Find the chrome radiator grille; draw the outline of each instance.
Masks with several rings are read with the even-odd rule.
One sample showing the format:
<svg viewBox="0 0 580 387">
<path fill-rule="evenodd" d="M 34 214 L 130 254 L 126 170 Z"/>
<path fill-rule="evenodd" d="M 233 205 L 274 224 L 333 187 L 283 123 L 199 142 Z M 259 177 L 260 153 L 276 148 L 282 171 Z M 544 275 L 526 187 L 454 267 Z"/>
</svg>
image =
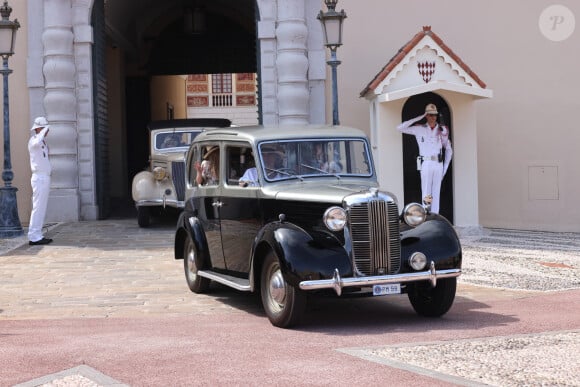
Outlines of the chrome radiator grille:
<svg viewBox="0 0 580 387">
<path fill-rule="evenodd" d="M 176 193 L 177 200 L 183 201 L 185 196 L 185 162 L 172 162 L 172 178 Z"/>
<path fill-rule="evenodd" d="M 354 264 L 359 274 L 365 275 L 396 274 L 400 269 L 400 244 L 398 210 L 397 205 L 393 201 L 377 200 L 369 200 L 350 204 L 348 209 Z"/>
</svg>

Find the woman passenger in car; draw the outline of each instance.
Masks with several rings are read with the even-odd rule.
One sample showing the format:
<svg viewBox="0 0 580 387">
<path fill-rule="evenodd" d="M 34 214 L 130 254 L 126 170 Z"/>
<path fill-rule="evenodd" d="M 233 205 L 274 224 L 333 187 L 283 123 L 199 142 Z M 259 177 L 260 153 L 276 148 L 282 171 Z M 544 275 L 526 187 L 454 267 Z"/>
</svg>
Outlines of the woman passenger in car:
<svg viewBox="0 0 580 387">
<path fill-rule="evenodd" d="M 219 181 L 219 146 L 212 146 L 205 152 L 204 159 L 201 164 L 198 162 L 195 163 L 195 167 L 197 171 L 196 182 L 200 185 L 217 185 Z"/>
<path fill-rule="evenodd" d="M 311 166 L 319 170 L 325 170 L 328 168 L 327 157 L 325 150 L 325 144 L 321 142 L 316 142 L 314 145 L 313 153 L 311 162 Z"/>
</svg>

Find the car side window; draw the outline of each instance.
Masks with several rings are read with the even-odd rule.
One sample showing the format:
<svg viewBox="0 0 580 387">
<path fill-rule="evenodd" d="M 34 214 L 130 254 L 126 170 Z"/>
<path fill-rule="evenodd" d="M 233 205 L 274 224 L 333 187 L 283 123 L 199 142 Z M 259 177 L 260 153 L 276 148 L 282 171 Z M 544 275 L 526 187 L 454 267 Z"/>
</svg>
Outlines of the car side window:
<svg viewBox="0 0 580 387">
<path fill-rule="evenodd" d="M 245 175 L 247 170 L 251 168 L 255 168 L 250 144 L 229 145 L 226 150 L 227 180 L 227 184 L 236 186 L 241 185 L 241 180 Z M 255 178 L 257 184 L 257 177 L 256 179 Z"/>
<path fill-rule="evenodd" d="M 196 160 L 194 165 L 196 172 L 196 180 L 197 185 L 210 186 L 214 186 L 219 184 L 220 158 L 220 148 L 218 145 L 208 144 L 204 144 L 201 148 L 202 161 Z"/>
</svg>

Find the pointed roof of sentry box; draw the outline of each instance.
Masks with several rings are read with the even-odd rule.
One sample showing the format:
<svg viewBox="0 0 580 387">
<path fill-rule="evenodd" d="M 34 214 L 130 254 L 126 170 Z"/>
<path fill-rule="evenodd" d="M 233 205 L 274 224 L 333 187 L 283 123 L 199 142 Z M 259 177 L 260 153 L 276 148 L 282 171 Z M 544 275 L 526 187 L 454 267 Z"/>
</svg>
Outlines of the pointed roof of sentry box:
<svg viewBox="0 0 580 387">
<path fill-rule="evenodd" d="M 371 99 L 378 97 L 382 101 L 391 101 L 426 92 L 442 90 L 472 95 L 476 98 L 492 98 L 492 90 L 486 88 L 486 84 L 462 61 L 460 57 L 451 50 L 438 35 L 431 31 L 431 26 L 425 26 L 412 39 L 399 50 L 396 54 L 367 85 L 361 92 L 359 96 Z"/>
</svg>

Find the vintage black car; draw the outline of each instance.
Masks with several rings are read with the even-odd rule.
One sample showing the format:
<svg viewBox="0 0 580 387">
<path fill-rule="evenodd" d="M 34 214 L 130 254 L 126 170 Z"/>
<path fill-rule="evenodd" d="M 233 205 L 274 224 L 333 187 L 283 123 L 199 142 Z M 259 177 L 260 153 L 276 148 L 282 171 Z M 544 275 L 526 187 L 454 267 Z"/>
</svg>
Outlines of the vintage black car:
<svg viewBox="0 0 580 387">
<path fill-rule="evenodd" d="M 394 195 L 379 188 L 367 138 L 361 130 L 338 126 L 307 126 L 303 127 L 249 127 L 214 129 L 199 134 L 191 145 L 186 161 L 186 202 L 177 224 L 174 245 L 176 259 L 183 259 L 186 280 L 191 292 L 200 293 L 208 291 L 211 280 L 241 291 L 259 292 L 265 312 L 273 325 L 285 328 L 297 324 L 304 313 L 308 294 L 326 294 L 342 296 L 353 294 L 384 295 L 406 293 L 415 311 L 422 316 L 441 316 L 451 308 L 456 292 L 456 281 L 461 272 L 462 249 L 457 234 L 448 220 L 417 203 L 409 203 L 401 209 Z M 213 179 L 197 177 L 199 171 L 208 171 L 207 154 L 213 155 Z"/>
</svg>

